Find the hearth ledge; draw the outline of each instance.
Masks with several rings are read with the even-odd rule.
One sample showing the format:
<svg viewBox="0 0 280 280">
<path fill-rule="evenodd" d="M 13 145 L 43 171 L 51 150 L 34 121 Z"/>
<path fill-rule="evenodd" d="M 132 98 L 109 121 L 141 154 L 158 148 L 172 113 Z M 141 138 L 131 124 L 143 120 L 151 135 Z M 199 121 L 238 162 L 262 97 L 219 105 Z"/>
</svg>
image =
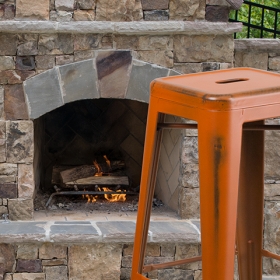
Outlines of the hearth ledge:
<svg viewBox="0 0 280 280">
<path fill-rule="evenodd" d="M 0 21 L 0 33 L 58 33 L 62 33 L 83 34 L 90 33 L 94 34 L 101 33 L 132 35 L 147 35 L 180 34 L 196 35 L 214 34 L 218 35 L 231 34 L 242 30 L 242 23 L 209 22 L 205 21 L 159 21 L 161 22 L 151 21 L 117 22 L 92 21 L 88 22 L 84 21 L 68 22 L 40 21 L 18 21 L 13 20 L 9 21 Z"/>
<path fill-rule="evenodd" d="M 90 221 L 36 221 L 12 221 L 9 223 L 3 223 L 0 221 L 0 237 L 1 243 L 40 243 L 44 242 L 65 243 L 132 243 L 134 239 L 135 221 L 108 221 L 104 222 Z M 198 221 L 182 220 L 176 221 L 151 221 L 148 239 L 148 243 L 168 243 L 172 242 L 179 243 L 192 244 L 200 242 L 200 232 L 197 225 Z"/>
</svg>

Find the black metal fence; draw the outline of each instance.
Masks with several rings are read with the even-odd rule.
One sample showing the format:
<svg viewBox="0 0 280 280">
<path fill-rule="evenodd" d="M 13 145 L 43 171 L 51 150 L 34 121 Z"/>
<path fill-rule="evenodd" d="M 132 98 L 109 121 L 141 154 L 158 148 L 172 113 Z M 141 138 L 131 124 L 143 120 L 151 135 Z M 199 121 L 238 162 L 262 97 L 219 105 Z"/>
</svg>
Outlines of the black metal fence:
<svg viewBox="0 0 280 280">
<path fill-rule="evenodd" d="M 235 38 L 280 38 L 280 9 L 248 1 L 244 1 L 242 5 L 240 10 L 234 11 L 231 12 L 229 21 L 234 22 L 243 22 L 243 30 L 239 33 L 235 33 Z"/>
</svg>

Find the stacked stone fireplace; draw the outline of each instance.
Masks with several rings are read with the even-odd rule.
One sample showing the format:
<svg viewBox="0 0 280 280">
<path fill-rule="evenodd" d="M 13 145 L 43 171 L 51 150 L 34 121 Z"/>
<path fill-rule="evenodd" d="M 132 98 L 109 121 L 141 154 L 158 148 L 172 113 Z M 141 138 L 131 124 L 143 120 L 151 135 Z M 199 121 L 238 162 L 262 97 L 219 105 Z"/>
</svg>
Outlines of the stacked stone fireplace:
<svg viewBox="0 0 280 280">
<path fill-rule="evenodd" d="M 188 73 L 221 69 L 232 67 L 234 47 L 232 34 L 240 29 L 240 25 L 223 22 L 208 22 L 204 20 L 206 4 L 201 1 L 183 6 L 177 1 L 158 1 L 151 5 L 149 1 L 137 1 L 126 10 L 120 8 L 124 4 L 120 1 L 109 9 L 104 1 L 39 1 L 35 4 L 31 1 L 0 1 L 0 94 L 1 98 L 0 147 L 0 214 L 9 214 L 10 220 L 31 220 L 33 216 L 35 195 L 39 191 L 51 188 L 51 173 L 54 165 L 75 165 L 86 164 L 99 154 L 106 153 L 113 158 L 119 157 L 124 160 L 127 167 L 126 171 L 133 188 L 139 186 L 149 95 L 149 84 L 155 78 Z M 186 219 L 188 210 L 187 201 L 198 196 L 197 168 L 197 159 L 189 148 L 195 148 L 190 142 L 195 135 L 193 131 L 166 130 L 164 134 L 155 194 L 167 205 Z M 175 122 L 182 121 L 175 117 L 167 116 L 167 121 Z M 220 2 L 221 6 L 228 10 L 227 4 Z M 192 207 L 197 207 L 196 203 L 192 203 Z"/>
</svg>

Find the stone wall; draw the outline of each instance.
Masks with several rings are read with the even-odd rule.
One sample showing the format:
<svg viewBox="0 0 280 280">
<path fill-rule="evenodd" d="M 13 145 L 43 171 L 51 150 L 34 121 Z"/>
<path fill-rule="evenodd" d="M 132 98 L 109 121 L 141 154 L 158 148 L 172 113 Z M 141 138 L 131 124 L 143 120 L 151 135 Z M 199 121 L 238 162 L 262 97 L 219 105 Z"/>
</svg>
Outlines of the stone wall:
<svg viewBox="0 0 280 280">
<path fill-rule="evenodd" d="M 0 279 L 9 280 L 53 280 L 55 279 L 64 280 L 93 279 L 93 274 L 95 280 L 130 280 L 132 252 L 133 248 L 131 244 L 89 244 L 85 245 L 73 244 L 72 245 L 47 243 L 41 244 L 30 244 L 26 243 L 17 245 L 7 244 L 0 244 L 0 255 L 5 261 L 4 265 L 0 267 Z M 146 263 L 152 263 L 173 261 L 178 259 L 195 256 L 199 254 L 199 245 L 195 244 L 187 245 L 170 243 L 168 244 L 148 244 L 147 251 Z M 177 267 L 177 269 L 172 268 L 149 272 L 147 275 L 150 279 L 168 280 L 173 278 L 195 280 L 201 279 L 201 266 L 198 262 L 193 264 Z"/>
<path fill-rule="evenodd" d="M 205 1 L 201 0 L 185 1 L 187 0 L 159 0 L 155 1 L 141 0 L 118 1 L 104 0 L 100 1 L 92 0 L 87 1 L 83 0 L 40 0 L 35 2 L 30 0 L 2 0 L 0 3 L 0 20 L 10 20 L 14 19 L 21 20 L 35 20 L 70 21 L 135 21 L 144 20 L 148 21 L 153 20 L 187 20 L 204 19 L 205 15 Z"/>
<path fill-rule="evenodd" d="M 78 280 L 83 279 L 106 280 L 130 280 L 135 221 L 123 220 L 121 221 L 107 221 L 101 222 L 95 221 L 25 222 L 25 228 L 21 226 L 22 222 L 17 222 L 2 224 L 0 228 L 0 236 L 2 241 L 0 245 L 0 280 Z M 150 234 L 148 241 L 145 263 L 150 264 L 168 262 L 201 255 L 200 253 L 198 221 L 151 221 Z M 150 278 L 156 280 L 182 279 L 201 280 L 201 262 L 194 263 L 147 273 Z"/>
</svg>

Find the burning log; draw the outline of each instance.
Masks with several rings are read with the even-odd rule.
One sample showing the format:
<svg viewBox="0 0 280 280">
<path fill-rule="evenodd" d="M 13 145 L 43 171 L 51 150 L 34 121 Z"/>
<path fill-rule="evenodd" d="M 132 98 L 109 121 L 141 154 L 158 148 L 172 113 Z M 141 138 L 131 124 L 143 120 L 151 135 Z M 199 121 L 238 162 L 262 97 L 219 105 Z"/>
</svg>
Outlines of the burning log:
<svg viewBox="0 0 280 280">
<path fill-rule="evenodd" d="M 66 182 L 66 185 L 129 185 L 129 180 L 127 176 L 92 176 L 90 177 L 78 179 L 74 181 Z"/>
<path fill-rule="evenodd" d="M 111 173 L 117 170 L 123 169 L 125 165 L 123 161 L 111 161 L 109 166 L 108 163 L 104 163 L 91 165 L 84 165 L 76 167 L 61 171 L 60 174 L 61 179 L 63 184 L 70 182 L 89 177 L 91 177 L 98 173 Z"/>
</svg>

